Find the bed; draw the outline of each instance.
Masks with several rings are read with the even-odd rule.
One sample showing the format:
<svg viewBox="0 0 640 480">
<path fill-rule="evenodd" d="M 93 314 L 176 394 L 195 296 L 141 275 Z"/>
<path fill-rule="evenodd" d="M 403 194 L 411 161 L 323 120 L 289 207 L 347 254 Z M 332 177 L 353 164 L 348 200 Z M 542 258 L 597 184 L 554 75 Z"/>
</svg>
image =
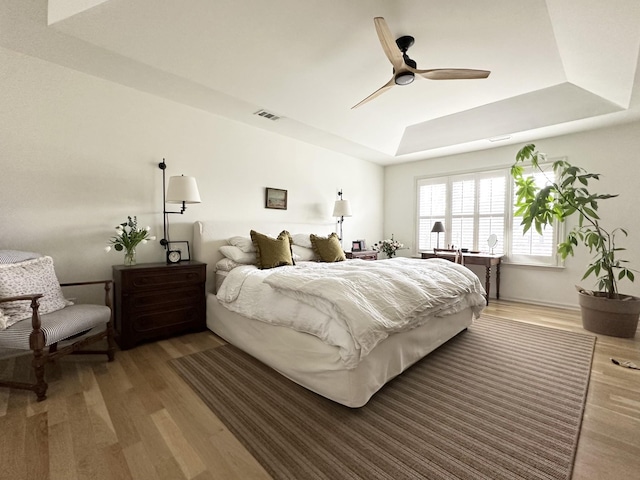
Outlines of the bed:
<svg viewBox="0 0 640 480">
<path fill-rule="evenodd" d="M 314 392 L 349 407 L 361 407 L 386 383 L 432 351 L 468 327 L 485 306 L 483 287 L 475 275 L 463 267 L 444 260 L 397 259 L 377 261 L 351 260 L 330 265 L 298 259 L 297 266 L 260 270 L 251 265 L 236 265 L 228 269 L 219 248 L 228 245 L 228 239 L 236 235 L 248 236 L 250 228 L 274 233 L 282 228 L 292 232 L 316 232 L 320 234 L 331 232 L 334 224 L 253 225 L 249 227 L 240 223 L 196 222 L 194 226 L 194 259 L 207 263 L 207 325 L 215 334 L 273 368 L 284 376 Z M 419 310 L 411 309 L 411 324 L 398 327 L 380 326 L 389 315 L 404 319 L 404 313 L 385 307 L 380 298 L 367 307 L 367 315 L 360 315 L 349 297 L 333 300 L 329 293 L 329 284 L 324 275 L 349 279 L 370 276 L 377 278 L 387 270 L 404 271 L 400 276 L 420 276 L 427 265 L 443 263 L 440 274 L 468 278 L 458 298 L 451 298 L 445 306 L 423 301 Z M 295 310 L 307 321 L 302 327 L 292 325 L 289 316 Z M 313 297 L 311 302 L 305 295 L 321 284 L 322 295 L 330 298 Z M 384 316 L 374 329 L 359 318 Z M 261 307 L 256 314 L 239 302 L 243 298 Z M 334 311 L 341 312 L 337 327 L 323 320 L 334 315 Z M 366 296 L 366 289 L 356 289 L 352 294 Z M 265 305 L 274 306 L 268 313 L 260 311 Z M 406 291 L 398 285 L 398 291 Z"/>
</svg>

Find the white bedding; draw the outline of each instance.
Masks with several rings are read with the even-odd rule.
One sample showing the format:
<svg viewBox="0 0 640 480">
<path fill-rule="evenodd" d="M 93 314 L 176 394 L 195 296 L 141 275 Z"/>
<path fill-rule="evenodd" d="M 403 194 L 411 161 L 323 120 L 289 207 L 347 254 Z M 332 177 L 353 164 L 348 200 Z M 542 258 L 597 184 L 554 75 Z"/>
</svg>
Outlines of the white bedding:
<svg viewBox="0 0 640 480">
<path fill-rule="evenodd" d="M 238 267 L 229 272 L 216 297 L 229 310 L 270 324 L 284 326 L 316 336 L 327 344 L 337 346 L 346 368 L 354 368 L 378 344 L 392 333 L 408 331 L 425 323 L 429 318 L 446 316 L 471 307 L 477 317 L 485 306 L 484 290 L 477 277 L 469 270 L 448 260 L 434 259 L 430 260 L 398 258 L 373 262 L 355 261 L 332 263 L 301 263 L 295 266 L 261 271 L 253 266 Z"/>
</svg>

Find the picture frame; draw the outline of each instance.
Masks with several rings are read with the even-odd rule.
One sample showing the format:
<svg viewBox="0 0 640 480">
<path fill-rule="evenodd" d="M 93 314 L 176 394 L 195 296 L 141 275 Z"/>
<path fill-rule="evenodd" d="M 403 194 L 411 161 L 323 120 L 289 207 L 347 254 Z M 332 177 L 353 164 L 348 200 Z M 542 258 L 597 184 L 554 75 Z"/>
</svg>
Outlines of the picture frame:
<svg viewBox="0 0 640 480">
<path fill-rule="evenodd" d="M 352 252 L 359 252 L 364 251 L 366 250 L 365 241 L 366 240 L 355 240 L 357 241 L 352 241 Z"/>
<path fill-rule="evenodd" d="M 265 190 L 265 208 L 272 209 L 278 209 L 287 210 L 287 200 L 288 194 L 287 190 L 268 187 Z"/>
<path fill-rule="evenodd" d="M 180 251 L 181 256 L 180 257 L 180 261 L 187 261 L 191 260 L 190 256 L 189 241 L 169 241 L 167 244 L 167 251 Z"/>
</svg>

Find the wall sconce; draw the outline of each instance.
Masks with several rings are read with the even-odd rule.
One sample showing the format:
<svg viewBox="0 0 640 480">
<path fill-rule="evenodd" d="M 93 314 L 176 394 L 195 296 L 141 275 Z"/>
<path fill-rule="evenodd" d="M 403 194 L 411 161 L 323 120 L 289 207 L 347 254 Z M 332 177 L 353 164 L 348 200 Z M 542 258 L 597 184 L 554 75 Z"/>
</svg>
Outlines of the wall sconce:
<svg viewBox="0 0 640 480">
<path fill-rule="evenodd" d="M 200 197 L 196 181 L 194 177 L 186 176 L 170 176 L 168 188 L 166 187 L 165 174 L 166 166 L 165 159 L 157 165 L 162 171 L 163 193 L 163 238 L 159 241 L 163 247 L 167 248 L 168 240 L 168 214 L 183 214 L 186 209 L 186 204 L 202 203 Z M 182 204 L 180 211 L 166 211 L 166 203 L 173 203 Z"/>
<path fill-rule="evenodd" d="M 433 233 L 437 233 L 437 244 L 436 248 L 439 248 L 439 234 L 445 232 L 445 229 L 443 223 L 439 221 L 436 221 L 433 226 L 431 232 Z"/>
<path fill-rule="evenodd" d="M 338 223 L 339 225 L 339 240 L 342 241 L 343 233 L 343 225 L 344 217 L 351 217 L 352 215 L 350 204 L 348 200 L 344 200 L 342 197 L 343 194 L 341 190 L 338 192 L 339 200 L 335 201 L 333 213 L 333 217 L 339 217 Z"/>
</svg>

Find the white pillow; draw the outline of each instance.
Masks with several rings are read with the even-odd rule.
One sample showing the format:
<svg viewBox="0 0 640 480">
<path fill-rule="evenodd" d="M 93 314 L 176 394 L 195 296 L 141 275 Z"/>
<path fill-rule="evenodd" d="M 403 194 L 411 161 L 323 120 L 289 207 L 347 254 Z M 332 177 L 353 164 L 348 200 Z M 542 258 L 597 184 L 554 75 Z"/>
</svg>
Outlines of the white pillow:
<svg viewBox="0 0 640 480">
<path fill-rule="evenodd" d="M 237 247 L 245 253 L 255 253 L 256 251 L 251 238 L 247 237 L 238 236 L 234 236 L 227 240 L 230 245 Z"/>
<path fill-rule="evenodd" d="M 299 246 L 308 248 L 312 248 L 312 246 L 310 238 L 310 234 L 293 234 L 292 237 L 293 244 Z"/>
<path fill-rule="evenodd" d="M 292 251 L 295 258 L 294 259 L 298 261 L 317 261 L 318 257 L 313 249 L 294 244 L 292 247 Z"/>
<path fill-rule="evenodd" d="M 45 295 L 39 301 L 39 314 L 46 314 L 59 310 L 72 303 L 67 301 L 64 297 L 54 270 L 52 257 L 44 256 L 35 259 L 13 264 L 0 264 L 0 298 L 40 293 Z M 0 331 L 22 320 L 31 318 L 32 314 L 31 303 L 27 301 L 0 303 Z"/>
<path fill-rule="evenodd" d="M 218 249 L 224 256 L 232 260 L 237 263 L 242 264 L 256 264 L 257 260 L 256 257 L 256 253 L 249 253 L 243 252 L 240 248 L 236 246 L 229 245 L 227 246 L 222 246 Z"/>
<path fill-rule="evenodd" d="M 228 272 L 235 268 L 239 266 L 242 266 L 243 264 L 238 263 L 230 259 L 225 257 L 217 262 L 216 265 L 216 271 L 219 271 Z"/>
</svg>

